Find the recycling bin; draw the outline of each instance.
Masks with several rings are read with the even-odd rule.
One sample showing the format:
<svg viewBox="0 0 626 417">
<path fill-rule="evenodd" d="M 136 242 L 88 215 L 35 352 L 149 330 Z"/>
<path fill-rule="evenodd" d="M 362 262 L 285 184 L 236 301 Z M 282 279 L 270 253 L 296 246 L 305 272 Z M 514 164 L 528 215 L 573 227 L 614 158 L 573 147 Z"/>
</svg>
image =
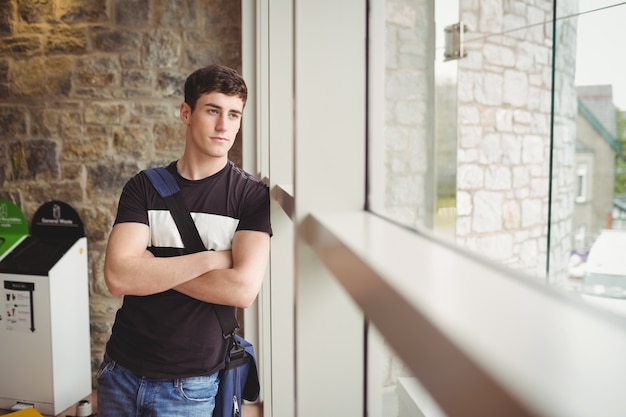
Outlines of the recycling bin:
<svg viewBox="0 0 626 417">
<path fill-rule="evenodd" d="M 18 206 L 8 200 L 0 199 L 0 260 L 28 235 L 28 225 L 24 215 Z"/>
<path fill-rule="evenodd" d="M 31 222 L 31 232 L 3 257 L 0 263 L 0 294 L 2 298 L 0 314 L 0 409 L 11 410 L 30 405 L 44 415 L 57 415 L 92 392 L 89 313 L 87 243 L 82 222 L 74 209 L 62 201 L 51 201 L 38 208 Z"/>
</svg>

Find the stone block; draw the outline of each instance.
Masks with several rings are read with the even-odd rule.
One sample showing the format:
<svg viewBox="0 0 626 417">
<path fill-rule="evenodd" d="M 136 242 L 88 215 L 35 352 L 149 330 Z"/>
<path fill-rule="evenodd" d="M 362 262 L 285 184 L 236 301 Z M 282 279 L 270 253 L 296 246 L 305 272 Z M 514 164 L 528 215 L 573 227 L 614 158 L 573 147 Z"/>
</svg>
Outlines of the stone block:
<svg viewBox="0 0 626 417">
<path fill-rule="evenodd" d="M 113 125 L 122 123 L 127 112 L 126 108 L 123 104 L 112 102 L 95 102 L 88 105 L 85 110 L 85 123 L 105 125 Z"/>
<path fill-rule="evenodd" d="M 64 179 L 81 183 L 84 182 L 85 172 L 84 165 L 80 163 L 72 164 L 67 163 L 62 165 L 62 176 Z"/>
<path fill-rule="evenodd" d="M 8 84 L 9 78 L 9 64 L 8 60 L 0 59 L 0 83 L 4 84 Z"/>
<path fill-rule="evenodd" d="M 183 151 L 185 139 L 185 126 L 179 120 L 175 120 L 170 123 L 157 123 L 154 127 L 154 144 L 156 155 L 160 157 L 165 157 L 174 158 Z"/>
<path fill-rule="evenodd" d="M 56 53 L 81 54 L 85 53 L 87 49 L 87 40 L 84 28 L 64 27 L 54 27 L 46 39 L 46 50 L 50 53 Z"/>
<path fill-rule="evenodd" d="M 3 143 L 0 139 L 0 160 L 9 161 L 10 159 L 8 151 L 8 147 L 7 143 Z M 0 166 L 0 184 L 4 185 L 6 180 L 8 176 L 8 172 L 10 165 L 6 164 L 4 166 Z M 6 199 L 6 196 L 4 196 L 4 190 L 0 192 L 0 199 Z"/>
<path fill-rule="evenodd" d="M 489 258 L 499 261 L 510 261 L 513 251 L 513 237 L 508 233 L 499 233 L 497 234 L 493 234 L 482 236 L 476 238 L 476 250 L 483 254 L 489 254 Z"/>
<path fill-rule="evenodd" d="M 129 26 L 147 26 L 150 22 L 150 15 L 151 13 L 149 0 L 125 0 L 115 2 L 115 9 L 114 13 L 115 21 L 118 25 Z"/>
<path fill-rule="evenodd" d="M 66 0 L 57 3 L 60 17 L 63 22 L 72 24 L 83 23 L 89 23 L 104 22 L 108 20 L 107 7 L 107 2 L 99 0 L 92 0 L 88 1 L 82 0 Z"/>
<path fill-rule="evenodd" d="M 463 164 L 458 167 L 457 181 L 457 185 L 459 190 L 478 190 L 484 187 L 484 169 L 477 165 L 473 164 Z"/>
<path fill-rule="evenodd" d="M 136 161 L 128 162 L 115 162 L 102 160 L 99 164 L 87 167 L 87 184 L 86 189 L 89 199 L 98 199 L 104 194 L 114 195 L 118 196 L 121 190 L 130 177 L 139 172 L 139 168 Z"/>
<path fill-rule="evenodd" d="M 529 86 L 528 75 L 520 71 L 508 70 L 504 72 L 503 85 L 503 102 L 515 106 L 519 106 L 523 108 L 528 102 L 528 90 Z"/>
<path fill-rule="evenodd" d="M 177 97 L 182 99 L 184 95 L 184 83 L 188 75 L 188 72 L 183 72 L 163 71 L 158 74 L 156 82 L 158 91 L 165 97 Z"/>
<path fill-rule="evenodd" d="M 121 69 L 120 64 L 118 59 L 112 57 L 94 56 L 81 58 L 78 64 L 74 79 L 75 84 L 79 86 L 98 87 L 104 87 L 119 86 Z"/>
<path fill-rule="evenodd" d="M 176 101 L 155 103 L 156 102 L 134 103 L 130 109 L 130 123 L 137 124 L 146 123 L 146 119 L 152 119 L 162 121 L 166 120 L 177 121 L 179 120 L 179 106 L 182 99 Z"/>
<path fill-rule="evenodd" d="M 194 26 L 196 19 L 196 5 L 194 0 L 172 0 L 165 2 L 156 2 L 155 5 L 154 14 L 157 26 L 172 27 L 184 28 Z"/>
<path fill-rule="evenodd" d="M 118 126 L 113 129 L 113 150 L 116 155 L 124 155 L 133 159 L 140 160 L 150 159 L 153 154 L 153 144 L 152 135 L 150 131 L 147 127 L 138 125 L 132 126 Z"/>
<path fill-rule="evenodd" d="M 31 56 L 41 52 L 43 48 L 43 44 L 40 36 L 22 35 L 17 36 L 7 37 L 0 45 L 0 53 L 5 54 L 10 54 L 16 56 Z"/>
<path fill-rule="evenodd" d="M 0 35 L 10 35 L 14 33 L 15 23 L 15 10 L 16 6 L 15 2 L 9 1 L 2 1 L 0 4 Z"/>
<path fill-rule="evenodd" d="M 178 61 L 181 49 L 181 37 L 178 32 L 166 29 L 158 29 L 151 32 L 145 37 L 145 41 L 143 45 L 143 66 L 147 68 L 168 68 L 177 67 L 179 63 Z"/>
<path fill-rule="evenodd" d="M 23 141 L 19 141 L 15 142 L 11 142 L 8 146 L 8 150 L 9 158 L 7 159 L 11 161 L 11 167 L 10 178 L 16 180 L 24 179 L 28 178 L 28 164 L 26 160 L 26 154 Z"/>
<path fill-rule="evenodd" d="M 73 58 L 66 56 L 59 56 L 52 55 L 48 56 L 38 56 L 22 61 L 16 61 L 10 71 L 10 78 L 11 82 L 10 87 L 12 95 L 23 97 L 29 97 L 54 96 L 61 95 L 66 96 L 69 92 L 70 83 L 74 62 Z"/>
<path fill-rule="evenodd" d="M 67 139 L 78 138 L 83 137 L 83 126 L 82 113 L 78 111 L 61 111 L 59 115 L 58 122 L 58 133 L 59 137 L 63 139 Z"/>
<path fill-rule="evenodd" d="M 522 227 L 529 227 L 543 224 L 545 219 L 542 213 L 542 203 L 541 199 L 531 199 L 529 198 L 522 201 Z"/>
<path fill-rule="evenodd" d="M 31 178 L 52 179 L 59 177 L 59 166 L 57 156 L 57 143 L 53 141 L 44 139 L 34 140 L 25 142 L 26 158 L 28 168 Z"/>
<path fill-rule="evenodd" d="M 115 90 L 111 88 L 101 88 L 95 87 L 93 88 L 89 87 L 73 86 L 72 96 L 76 98 L 83 99 L 87 101 L 92 100 L 96 100 L 111 99 L 115 97 Z"/>
<path fill-rule="evenodd" d="M 503 202 L 503 194 L 499 192 L 481 191 L 477 191 L 473 197 L 473 204 L 474 210 L 472 227 L 474 232 L 476 232 L 480 234 L 501 231 L 503 218 L 502 212 Z"/>
<path fill-rule="evenodd" d="M 544 160 L 544 152 L 546 145 L 543 137 L 536 135 L 524 135 L 522 142 L 522 162 L 526 163 L 535 164 L 542 163 Z"/>
<path fill-rule="evenodd" d="M 225 63 L 221 58 L 222 52 L 222 48 L 218 45 L 196 43 L 194 44 L 187 44 L 185 47 L 185 65 L 188 67 L 199 68 L 210 64 L 221 63 Z"/>
<path fill-rule="evenodd" d="M 116 209 L 116 200 L 112 200 L 115 202 L 107 205 L 103 203 L 93 204 L 81 212 L 86 234 L 96 241 L 106 240 L 110 232 L 111 226 L 113 225 Z"/>
<path fill-rule="evenodd" d="M 92 39 L 95 48 L 102 51 L 108 52 L 129 51 L 140 47 L 142 36 L 140 32 L 127 30 L 111 30 L 106 29 L 102 30 L 95 30 Z"/>
<path fill-rule="evenodd" d="M 130 52 L 120 53 L 120 61 L 123 68 L 137 68 L 141 67 L 141 51 L 128 51 Z"/>
<path fill-rule="evenodd" d="M 51 0 L 21 0 L 18 2 L 18 14 L 22 20 L 28 23 L 35 23 L 52 22 L 55 20 L 54 11 L 54 2 Z"/>
<path fill-rule="evenodd" d="M 66 202 L 76 208 L 83 200 L 83 188 L 79 183 L 72 181 L 62 181 L 64 180 L 48 181 L 26 182 L 21 192 L 27 196 L 26 203 L 22 207 L 23 211 L 27 218 L 31 218 L 35 211 L 45 202 L 53 200 L 58 200 Z"/>
<path fill-rule="evenodd" d="M 108 154 L 108 140 L 103 137 L 90 137 L 85 140 L 78 139 L 76 140 L 67 139 L 63 141 L 61 156 L 62 161 L 67 162 L 81 162 L 98 161 Z"/>
<path fill-rule="evenodd" d="M 0 106 L 0 141 L 6 141 L 15 139 L 17 137 L 21 137 L 27 133 L 27 125 L 28 117 L 26 108 L 11 106 Z"/>
<path fill-rule="evenodd" d="M 132 70 L 123 71 L 122 76 L 122 85 L 125 87 L 148 87 L 153 85 L 154 79 L 154 75 L 152 71 L 141 69 L 130 69 Z"/>
</svg>

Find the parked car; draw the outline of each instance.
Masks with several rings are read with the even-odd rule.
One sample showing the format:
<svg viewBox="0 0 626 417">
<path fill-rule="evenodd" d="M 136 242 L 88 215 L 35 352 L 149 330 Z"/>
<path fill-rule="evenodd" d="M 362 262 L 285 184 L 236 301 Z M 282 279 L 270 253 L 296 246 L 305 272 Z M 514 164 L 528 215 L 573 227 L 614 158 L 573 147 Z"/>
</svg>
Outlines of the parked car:
<svg viewBox="0 0 626 417">
<path fill-rule="evenodd" d="M 626 230 L 604 229 L 600 234 L 592 246 L 588 254 L 584 270 L 583 283 L 583 291 L 587 294 L 607 297 L 620 298 L 626 298 Z"/>
</svg>

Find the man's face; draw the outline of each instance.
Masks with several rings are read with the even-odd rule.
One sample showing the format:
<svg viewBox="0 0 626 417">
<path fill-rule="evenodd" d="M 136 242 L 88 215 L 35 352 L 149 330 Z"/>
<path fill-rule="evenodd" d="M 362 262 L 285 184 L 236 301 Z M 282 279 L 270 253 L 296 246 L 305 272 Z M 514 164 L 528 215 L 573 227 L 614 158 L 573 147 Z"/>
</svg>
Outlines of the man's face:
<svg viewBox="0 0 626 417">
<path fill-rule="evenodd" d="M 187 147 L 191 146 L 193 151 L 217 158 L 227 157 L 227 153 L 233 145 L 241 124 L 241 120 L 244 104 L 240 97 L 227 95 L 216 92 L 212 92 L 198 97 L 194 112 L 185 102 L 181 106 L 181 120 L 188 126 L 187 137 Z"/>
</svg>

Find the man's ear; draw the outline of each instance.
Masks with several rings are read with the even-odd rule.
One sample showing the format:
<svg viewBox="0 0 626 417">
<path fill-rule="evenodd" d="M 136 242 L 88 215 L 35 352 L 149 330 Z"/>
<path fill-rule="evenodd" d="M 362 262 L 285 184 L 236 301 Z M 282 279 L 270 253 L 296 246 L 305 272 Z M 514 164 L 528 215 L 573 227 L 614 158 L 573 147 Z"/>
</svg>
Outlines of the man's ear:
<svg viewBox="0 0 626 417">
<path fill-rule="evenodd" d="M 187 125 L 189 122 L 191 115 L 191 109 L 189 105 L 187 103 L 183 102 L 180 107 L 180 117 L 182 122 Z"/>
</svg>

